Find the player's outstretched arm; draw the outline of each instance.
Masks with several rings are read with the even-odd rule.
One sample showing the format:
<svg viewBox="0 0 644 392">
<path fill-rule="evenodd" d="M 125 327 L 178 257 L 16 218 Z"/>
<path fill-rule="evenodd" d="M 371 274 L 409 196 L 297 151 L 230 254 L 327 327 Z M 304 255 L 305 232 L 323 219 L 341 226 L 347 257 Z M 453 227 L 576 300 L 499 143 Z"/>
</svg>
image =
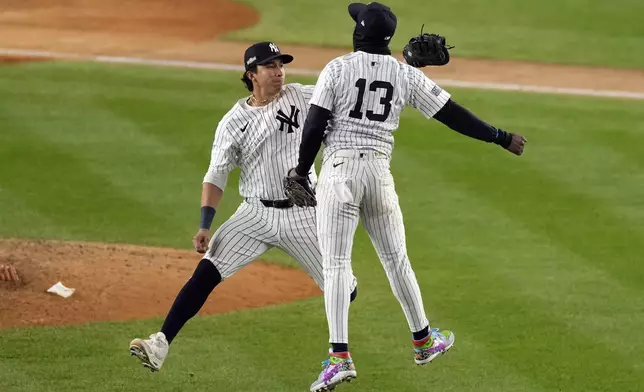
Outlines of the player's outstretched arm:
<svg viewBox="0 0 644 392">
<path fill-rule="evenodd" d="M 487 123 L 481 120 L 468 110 L 455 102 L 450 98 L 445 104 L 433 117 L 453 130 L 470 137 L 480 140 L 497 144 L 516 155 L 522 155 L 527 139 L 518 134 L 508 132 L 498 129 Z"/>
</svg>

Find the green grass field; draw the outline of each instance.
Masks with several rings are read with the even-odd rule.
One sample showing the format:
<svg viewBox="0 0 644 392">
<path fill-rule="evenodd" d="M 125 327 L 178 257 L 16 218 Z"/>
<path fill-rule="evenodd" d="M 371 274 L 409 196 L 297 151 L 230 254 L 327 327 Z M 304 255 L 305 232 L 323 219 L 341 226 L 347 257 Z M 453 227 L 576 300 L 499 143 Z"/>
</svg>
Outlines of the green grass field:
<svg viewBox="0 0 644 392">
<path fill-rule="evenodd" d="M 620 0 L 608 2 L 593 0 L 552 0 L 532 1 L 510 0 L 457 0 L 434 2 L 419 0 L 401 0 L 387 3 L 398 16 L 398 28 L 391 46 L 398 54 L 410 37 L 417 35 L 423 22 L 426 32 L 435 32 L 447 36 L 447 42 L 457 46 L 451 52 L 457 56 L 538 61 L 635 68 L 644 68 L 644 25 L 641 17 L 644 13 L 644 2 L 637 0 Z M 347 11 L 348 0 L 331 0 L 324 2 L 313 2 L 306 0 L 241 0 L 257 9 L 262 15 L 260 24 L 228 35 L 233 39 L 256 40 L 269 39 L 284 43 L 316 44 L 351 48 L 352 40 L 353 22 Z"/>
<path fill-rule="evenodd" d="M 345 391 L 637 391 L 644 385 L 644 333 L 644 279 L 640 247 L 644 239 L 644 155 L 644 111 L 641 102 L 453 89 L 454 98 L 493 124 L 524 134 L 529 140 L 526 155 L 518 159 L 497 147 L 470 140 L 410 110 L 403 117 L 392 164 L 407 229 L 409 250 L 433 325 L 454 330 L 458 338 L 454 350 L 426 369 L 413 366 L 406 324 L 364 231 L 358 230 L 354 251 L 354 269 L 361 286 L 360 297 L 351 310 L 352 353 L 357 364 L 358 380 Z M 199 193 L 217 121 L 244 91 L 236 73 L 72 63 L 44 63 L 0 67 L 0 237 L 53 238 L 188 247 L 198 218 Z M 316 376 L 325 354 L 327 336 L 322 297 L 285 305 L 193 319 L 175 341 L 163 371 L 150 375 L 126 351 L 130 339 L 158 330 L 161 319 L 59 328 L 27 328 L 0 331 L 0 392 L 73 391 L 305 391 Z M 215 224 L 221 223 L 238 206 L 237 179 L 233 174 Z M 312 79 L 290 78 L 311 83 Z"/>
</svg>

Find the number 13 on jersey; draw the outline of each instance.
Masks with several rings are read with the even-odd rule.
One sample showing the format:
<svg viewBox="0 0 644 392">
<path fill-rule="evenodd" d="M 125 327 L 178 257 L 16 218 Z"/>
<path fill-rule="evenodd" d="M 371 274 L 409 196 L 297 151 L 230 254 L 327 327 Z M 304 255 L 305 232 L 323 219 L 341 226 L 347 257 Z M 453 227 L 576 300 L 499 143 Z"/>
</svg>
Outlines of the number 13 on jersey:
<svg viewBox="0 0 644 392">
<path fill-rule="evenodd" d="M 366 110 L 366 118 L 371 121 L 382 122 L 386 121 L 391 111 L 391 103 L 393 96 L 393 86 L 390 82 L 376 80 L 369 84 L 369 92 L 376 92 L 379 90 L 385 90 L 385 95 L 380 100 L 378 109 L 381 109 L 381 112 L 376 112 L 372 110 Z M 367 85 L 367 79 L 361 78 L 356 81 L 355 85 L 358 89 L 358 95 L 355 107 L 349 113 L 349 117 L 362 120 L 363 116 L 362 108 Z"/>
</svg>

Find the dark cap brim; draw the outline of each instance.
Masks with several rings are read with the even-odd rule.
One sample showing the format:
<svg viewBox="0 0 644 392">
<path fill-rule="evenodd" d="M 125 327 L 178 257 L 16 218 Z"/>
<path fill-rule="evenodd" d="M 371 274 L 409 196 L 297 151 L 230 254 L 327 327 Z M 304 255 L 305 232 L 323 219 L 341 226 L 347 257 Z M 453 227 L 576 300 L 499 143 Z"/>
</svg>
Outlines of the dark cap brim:
<svg viewBox="0 0 644 392">
<path fill-rule="evenodd" d="M 256 63 L 256 65 L 264 65 L 270 63 L 275 60 L 277 59 L 281 59 L 284 65 L 285 64 L 291 63 L 294 59 L 294 57 L 290 55 L 286 54 L 276 54 L 278 55 L 271 56 L 261 61 Z"/>
<path fill-rule="evenodd" d="M 353 19 L 353 20 L 357 22 L 357 18 L 360 13 L 367 8 L 367 5 L 362 3 L 353 3 L 349 4 L 348 9 L 349 13 Z"/>
</svg>

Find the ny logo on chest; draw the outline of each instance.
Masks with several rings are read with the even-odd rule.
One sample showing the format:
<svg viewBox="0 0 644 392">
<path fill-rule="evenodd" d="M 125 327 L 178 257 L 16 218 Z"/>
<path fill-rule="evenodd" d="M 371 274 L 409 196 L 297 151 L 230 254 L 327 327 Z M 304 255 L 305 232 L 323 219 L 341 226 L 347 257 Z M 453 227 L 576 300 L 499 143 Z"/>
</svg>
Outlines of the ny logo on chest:
<svg viewBox="0 0 644 392">
<path fill-rule="evenodd" d="M 279 130 L 283 132 L 285 127 L 288 126 L 287 133 L 294 133 L 293 126 L 297 129 L 300 127 L 299 122 L 299 116 L 300 110 L 293 105 L 290 105 L 291 110 L 290 115 L 286 115 L 281 109 L 278 110 L 276 118 L 280 123 L 280 127 Z"/>
</svg>

